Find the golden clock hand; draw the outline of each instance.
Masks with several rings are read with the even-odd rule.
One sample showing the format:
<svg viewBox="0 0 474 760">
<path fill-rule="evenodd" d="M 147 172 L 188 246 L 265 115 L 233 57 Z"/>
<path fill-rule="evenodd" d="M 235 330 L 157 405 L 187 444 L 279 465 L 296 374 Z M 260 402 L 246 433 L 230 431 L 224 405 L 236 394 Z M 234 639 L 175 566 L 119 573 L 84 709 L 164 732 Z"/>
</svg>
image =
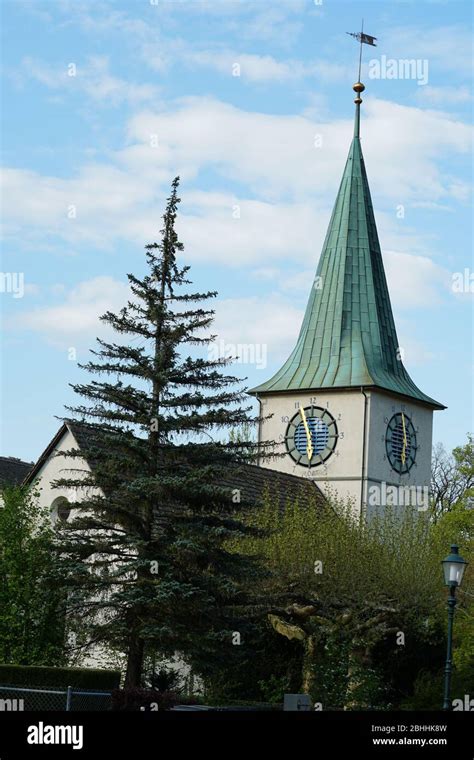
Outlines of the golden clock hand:
<svg viewBox="0 0 474 760">
<path fill-rule="evenodd" d="M 306 433 L 307 441 L 306 451 L 309 461 L 311 461 L 313 455 L 313 451 L 311 434 L 307 420 L 305 414 L 303 407 L 300 404 L 300 413 Z"/>
<path fill-rule="evenodd" d="M 401 454 L 401 458 L 402 464 L 405 464 L 406 460 L 406 454 L 407 440 L 406 429 L 405 420 L 403 412 L 401 414 L 402 421 L 403 435 L 403 446 Z"/>
</svg>

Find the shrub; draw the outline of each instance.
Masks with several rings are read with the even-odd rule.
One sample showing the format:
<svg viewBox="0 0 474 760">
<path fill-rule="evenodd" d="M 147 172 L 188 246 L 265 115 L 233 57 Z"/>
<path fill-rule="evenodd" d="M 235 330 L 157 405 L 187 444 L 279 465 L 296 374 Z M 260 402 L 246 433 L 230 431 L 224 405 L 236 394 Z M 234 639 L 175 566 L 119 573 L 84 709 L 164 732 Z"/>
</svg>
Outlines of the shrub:
<svg viewBox="0 0 474 760">
<path fill-rule="evenodd" d="M 0 684 L 31 687 L 37 686 L 42 687 L 64 687 L 71 686 L 84 689 L 109 691 L 118 687 L 121 675 L 120 671 L 86 668 L 59 668 L 43 666 L 31 666 L 0 664 Z"/>
</svg>

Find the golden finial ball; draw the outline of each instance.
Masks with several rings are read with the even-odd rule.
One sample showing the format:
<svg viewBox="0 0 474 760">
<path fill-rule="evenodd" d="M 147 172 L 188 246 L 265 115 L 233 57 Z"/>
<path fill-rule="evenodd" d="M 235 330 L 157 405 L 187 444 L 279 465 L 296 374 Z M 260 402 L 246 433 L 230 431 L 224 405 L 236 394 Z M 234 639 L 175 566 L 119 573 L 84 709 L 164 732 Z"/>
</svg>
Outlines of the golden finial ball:
<svg viewBox="0 0 474 760">
<path fill-rule="evenodd" d="M 353 85 L 353 89 L 356 93 L 360 93 L 364 91 L 365 89 L 364 83 L 358 82 Z"/>
</svg>

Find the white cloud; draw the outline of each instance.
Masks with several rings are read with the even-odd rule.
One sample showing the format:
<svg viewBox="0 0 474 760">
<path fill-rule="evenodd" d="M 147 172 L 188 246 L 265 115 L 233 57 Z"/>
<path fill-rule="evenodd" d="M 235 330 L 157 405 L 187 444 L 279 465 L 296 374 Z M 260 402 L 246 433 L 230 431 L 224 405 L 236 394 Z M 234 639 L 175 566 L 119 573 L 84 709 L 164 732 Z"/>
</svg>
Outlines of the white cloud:
<svg viewBox="0 0 474 760">
<path fill-rule="evenodd" d="M 113 76 L 109 70 L 109 59 L 105 56 L 89 56 L 86 64 L 76 63 L 59 64 L 54 66 L 29 57 L 23 59 L 16 81 L 32 79 L 51 89 L 72 93 L 81 92 L 99 104 L 103 105 L 116 106 L 126 102 L 132 104 L 142 103 L 146 101 L 156 101 L 160 89 L 154 85 L 133 83 Z"/>
<path fill-rule="evenodd" d="M 274 267 L 263 267 L 255 269 L 251 273 L 252 278 L 259 282 L 270 283 L 276 288 L 283 292 L 293 292 L 301 294 L 308 295 L 313 284 L 316 268 L 319 258 L 311 261 L 312 269 L 300 269 L 296 270 L 278 269 Z"/>
<path fill-rule="evenodd" d="M 404 26 L 388 29 L 384 36 L 383 44 L 384 50 L 390 57 L 404 58 L 427 58 L 430 64 L 434 64 L 448 71 L 454 71 L 458 74 L 464 71 L 468 74 L 469 67 L 468 63 L 472 56 L 472 37 L 471 30 L 465 26 L 454 24 L 429 28 L 426 24 L 422 27 L 410 26 Z"/>
<path fill-rule="evenodd" d="M 59 236 L 70 245 L 91 244 L 108 250 L 122 238 L 141 248 L 148 242 L 156 239 L 160 225 L 159 218 L 164 200 L 160 201 L 160 207 L 152 206 L 154 198 L 153 183 L 148 183 L 148 192 L 138 176 L 110 167 L 88 166 L 75 181 L 42 176 L 22 170 L 8 170 L 4 172 L 2 189 L 6 238 L 13 239 L 21 234 L 27 218 L 35 233 L 29 238 L 32 246 L 37 238 Z M 178 216 L 177 227 L 190 261 L 206 261 L 232 267 L 290 258 L 300 261 L 308 257 L 316 265 L 325 230 L 318 224 L 321 218 L 312 204 L 270 203 L 254 200 L 243 200 L 225 193 L 183 192 L 183 212 Z M 155 173 L 155 184 L 162 185 L 172 176 Z M 325 220 L 330 216 L 328 208 L 324 213 Z M 77 215 L 69 219 L 70 209 Z"/>
<path fill-rule="evenodd" d="M 304 312 L 294 306 L 278 295 L 273 295 L 264 299 L 255 297 L 247 298 L 225 299 L 219 300 L 216 304 L 216 322 L 212 329 L 213 333 L 218 335 L 218 340 L 232 345 L 250 345 L 264 347 L 269 364 L 286 359 L 296 342 Z M 235 319 L 238 313 L 239 319 Z"/>
<path fill-rule="evenodd" d="M 250 183 L 252 189 L 272 197 L 289 193 L 304 196 L 308 194 L 333 192 L 339 182 L 351 135 L 352 121 L 317 122 L 301 116 L 273 115 L 247 112 L 216 100 L 203 98 L 188 98 L 181 101 L 176 108 L 158 113 L 143 112 L 130 120 L 128 130 L 131 146 L 116 156 L 129 166 L 157 164 L 169 164 L 194 176 L 200 168 L 212 166 L 224 176 Z M 412 200 L 437 200 L 450 194 L 451 178 L 447 182 L 439 166 L 440 149 L 468 155 L 470 148 L 472 131 L 470 127 L 443 114 L 367 98 L 362 133 L 363 144 L 372 187 L 383 196 L 405 202 Z M 161 145 L 153 152 L 149 145 L 151 133 L 157 135 Z M 315 136 L 320 136 L 320 147 L 315 147 Z"/>
<path fill-rule="evenodd" d="M 428 103 L 437 106 L 453 105 L 466 103 L 472 100 L 472 93 L 469 87 L 465 86 L 458 87 L 450 86 L 425 86 L 417 89 L 416 94 L 418 100 L 423 103 Z"/>
<path fill-rule="evenodd" d="M 96 336 L 116 340 L 118 336 L 98 319 L 107 311 L 118 312 L 130 298 L 130 291 L 127 284 L 108 276 L 102 276 L 86 280 L 69 290 L 58 284 L 54 288 L 54 294 L 62 300 L 59 304 L 45 308 L 39 307 L 9 320 L 9 329 L 28 329 L 38 333 L 51 343 L 62 348 L 74 347 L 91 347 Z M 304 313 L 279 295 L 274 294 L 263 299 L 259 297 L 220 299 L 215 303 L 216 317 L 211 332 L 226 344 L 256 346 L 263 347 L 265 355 L 271 363 L 285 357 L 294 345 Z M 234 318 L 239 313 L 239 320 Z"/>
<path fill-rule="evenodd" d="M 90 343 L 97 334 L 103 335 L 106 328 L 99 322 L 99 317 L 108 310 L 117 311 L 125 305 L 129 294 L 129 286 L 106 275 L 81 282 L 68 293 L 64 301 L 58 305 L 45 308 L 38 308 L 25 313 L 11 321 L 11 326 L 30 329 L 43 335 L 57 344 L 68 346 L 73 341 L 81 344 Z"/>
<path fill-rule="evenodd" d="M 349 76 L 348 68 L 336 62 L 316 61 L 306 63 L 302 61 L 289 59 L 279 60 L 270 55 L 262 55 L 246 53 L 240 53 L 235 50 L 197 50 L 181 44 L 179 50 L 179 61 L 190 66 L 200 66 L 214 69 L 230 77 L 240 77 L 245 80 L 256 83 L 265 82 L 288 82 L 300 80 L 306 78 L 316 78 L 328 81 L 341 81 Z M 156 69 L 161 71 L 165 65 L 165 59 L 162 46 L 147 48 L 147 61 Z"/>
<path fill-rule="evenodd" d="M 197 213 L 182 214 L 179 218 L 178 228 L 190 261 L 208 261 L 227 266 L 244 266 L 290 259 L 301 262 L 308 258 L 316 266 L 324 234 L 313 233 L 318 225 L 318 216 L 310 204 L 272 204 L 254 200 L 240 200 L 229 196 L 212 194 L 212 203 L 208 202 L 204 194 L 198 194 L 199 204 Z M 196 202 L 195 194 L 190 193 L 185 204 Z M 240 216 L 235 218 L 237 210 Z"/>
<path fill-rule="evenodd" d="M 255 347 L 255 357 L 266 356 L 269 365 L 275 366 L 287 359 L 296 344 L 307 300 L 298 301 L 302 308 L 297 308 L 283 295 L 271 294 L 265 297 L 225 299 L 216 302 L 216 323 L 211 332 L 218 334 L 218 340 L 226 344 Z M 430 261 L 419 261 L 420 257 L 404 256 L 393 253 L 385 259 L 392 303 L 395 310 L 424 308 L 428 305 L 436 306 L 440 298 L 439 288 L 445 289 L 445 273 L 434 267 Z M 405 366 L 424 365 L 440 358 L 441 354 L 426 348 L 424 341 L 416 336 L 413 324 L 408 325 L 405 319 L 395 318 L 399 328 L 398 332 Z M 240 319 L 234 318 L 237 313 Z"/>
<path fill-rule="evenodd" d="M 278 4 L 266 4 L 262 10 L 262 3 L 255 3 L 257 13 L 249 18 L 229 27 L 245 39 L 269 42 L 285 47 L 293 45 L 304 28 L 304 24 L 306 20 L 305 14 L 307 7 L 305 0 L 279 0 Z"/>
<path fill-rule="evenodd" d="M 226 34 L 240 46 L 248 40 L 251 45 L 256 40 L 286 48 L 294 44 L 308 18 L 308 8 L 306 0 L 279 0 L 278 5 L 263 6 L 261 0 L 254 2 L 211 1 L 185 2 L 159 0 L 155 7 L 150 3 L 152 12 L 158 12 L 160 25 L 153 23 L 153 16 L 149 16 L 149 22 L 128 15 L 124 12 L 110 9 L 105 14 L 100 6 L 91 13 L 89 7 L 68 3 L 61 9 L 68 14 L 68 24 L 77 24 L 89 33 L 117 33 L 123 37 L 124 44 L 131 46 L 135 56 L 139 56 L 145 65 L 162 74 L 175 67 L 193 67 L 200 66 L 214 69 L 232 77 L 232 64 L 239 63 L 241 67 L 241 76 L 248 81 L 257 83 L 272 81 L 288 82 L 310 77 L 334 81 L 353 76 L 351 70 L 334 61 L 320 60 L 307 63 L 300 60 L 288 59 L 279 60 L 270 55 L 261 55 L 231 46 L 227 49 L 215 44 L 203 49 L 200 43 L 191 42 L 174 34 L 182 19 L 176 20 L 181 11 L 191 18 L 194 13 L 207 14 L 209 23 L 209 38 L 221 38 Z M 320 11 L 310 8 L 310 15 Z"/>
<path fill-rule="evenodd" d="M 111 247 L 118 238 L 130 238 L 128 225 L 129 215 L 132 228 L 145 218 L 148 225 L 142 233 L 141 242 L 145 243 L 143 236 L 154 221 L 151 212 L 144 214 L 141 210 L 142 204 L 150 205 L 154 190 L 143 188 L 140 177 L 111 166 L 92 164 L 84 167 L 76 177 L 68 179 L 46 176 L 27 170 L 6 169 L 1 173 L 4 228 L 7 237 L 16 238 L 22 230 L 30 229 L 30 243 L 46 237 L 58 237 L 70 244 L 93 243 L 100 247 Z M 164 175 L 157 175 L 157 184 L 163 181 Z"/>
<path fill-rule="evenodd" d="M 163 206 L 173 175 L 181 174 L 183 203 L 178 226 L 190 259 L 216 262 L 227 265 L 255 264 L 255 268 L 271 266 L 275 260 L 306 261 L 308 267 L 316 265 L 350 141 L 352 124 L 347 120 L 319 123 L 302 116 L 272 115 L 245 111 L 211 98 L 188 98 L 158 113 L 150 111 L 139 113 L 128 122 L 127 147 L 109 154 L 109 164 L 88 163 L 73 177 L 54 177 L 20 169 L 6 169 L 3 176 L 3 217 L 7 236 L 44 248 L 56 239 L 76 249 L 84 243 L 111 248 L 121 239 L 141 246 L 156 238 Z M 464 124 L 439 113 L 367 99 L 362 138 L 382 248 L 425 255 L 434 243 L 418 233 L 407 222 L 395 222 L 396 205 L 437 204 L 447 206 L 464 201 L 469 188 L 454 173 L 453 164 L 445 174 L 439 163 L 441 153 L 463 156 L 469 152 L 471 130 Z M 210 187 L 247 185 L 246 197 L 218 190 L 198 191 L 193 189 L 200 181 L 200 172 L 208 173 Z M 315 134 L 322 135 L 322 147 L 315 147 Z M 234 218 L 234 207 L 239 206 L 240 218 Z"/>
<path fill-rule="evenodd" d="M 304 25 L 307 0 L 278 0 L 278 5 L 268 5 L 259 0 L 159 0 L 154 5 L 150 1 L 151 13 L 157 12 L 162 26 L 172 31 L 184 22 L 180 14 L 192 20 L 194 13 L 200 17 L 206 16 L 209 27 L 209 35 L 217 31 L 221 34 L 235 35 L 237 39 L 262 40 L 286 47 L 296 40 Z M 76 0 L 61 0 L 60 10 L 67 14 L 68 24 L 77 24 L 91 33 L 118 32 L 126 35 L 127 39 L 148 40 L 157 36 L 157 26 L 153 22 L 153 15 L 149 15 L 147 24 L 141 19 L 128 15 L 123 11 L 118 11 L 108 6 L 98 5 L 94 7 L 82 4 Z"/>
<path fill-rule="evenodd" d="M 428 258 L 394 251 L 385 251 L 384 256 L 384 266 L 387 278 L 392 303 L 395 308 L 405 309 L 436 308 L 444 297 L 449 293 L 451 284 L 451 273 Z"/>
<path fill-rule="evenodd" d="M 299 78 L 304 75 L 304 66 L 299 62 L 296 66 L 291 66 L 291 62 L 280 62 L 269 55 L 264 56 L 252 54 L 238 54 L 234 52 L 204 51 L 187 54 L 189 63 L 217 69 L 221 73 L 231 76 L 237 74 L 234 70 L 237 64 L 239 68 L 238 75 L 255 82 L 269 81 L 273 80 L 282 81 Z"/>
<path fill-rule="evenodd" d="M 424 365 L 435 361 L 439 361 L 445 358 L 439 350 L 433 351 L 427 347 L 425 342 L 419 340 L 413 336 L 413 327 L 402 324 L 400 329 L 398 330 L 399 346 L 403 363 L 409 372 L 411 367 Z"/>
</svg>

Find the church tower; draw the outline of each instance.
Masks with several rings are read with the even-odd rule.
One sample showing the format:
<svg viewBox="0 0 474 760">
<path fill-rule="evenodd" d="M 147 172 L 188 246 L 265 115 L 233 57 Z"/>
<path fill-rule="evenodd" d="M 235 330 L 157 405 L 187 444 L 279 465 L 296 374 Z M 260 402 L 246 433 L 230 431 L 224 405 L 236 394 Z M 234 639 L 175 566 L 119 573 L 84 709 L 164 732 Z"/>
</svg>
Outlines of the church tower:
<svg viewBox="0 0 474 760">
<path fill-rule="evenodd" d="M 262 466 L 314 479 L 323 492 L 352 501 L 357 512 L 370 515 L 371 508 L 391 504 L 410 504 L 426 509 L 430 482 L 433 411 L 447 408 L 422 392 L 414 383 L 403 365 L 394 322 L 360 140 L 360 107 L 365 86 L 359 81 L 354 86 L 356 107 L 353 138 L 298 339 L 294 350 L 278 372 L 268 381 L 251 390 L 261 404 L 260 441 L 274 441 L 275 456 L 261 461 Z"/>
</svg>

